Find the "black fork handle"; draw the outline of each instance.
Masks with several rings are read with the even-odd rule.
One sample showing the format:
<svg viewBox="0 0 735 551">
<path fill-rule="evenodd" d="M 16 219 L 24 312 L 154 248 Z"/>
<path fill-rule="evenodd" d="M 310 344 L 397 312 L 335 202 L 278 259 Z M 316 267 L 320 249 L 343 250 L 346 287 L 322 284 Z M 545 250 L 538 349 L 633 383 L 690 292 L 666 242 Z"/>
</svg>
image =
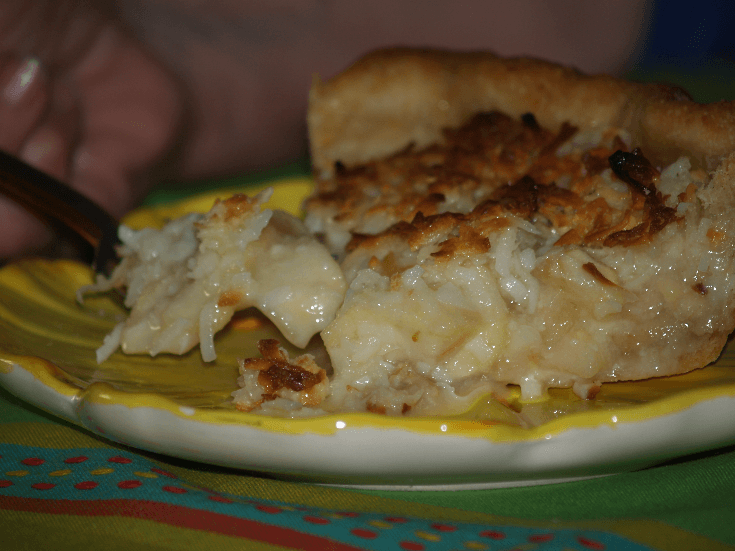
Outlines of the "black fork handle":
<svg viewBox="0 0 735 551">
<path fill-rule="evenodd" d="M 116 261 L 115 246 L 119 243 L 117 235 L 118 221 L 98 205 L 72 188 L 49 175 L 0 150 L 0 192 L 13 200 L 41 219 L 55 221 L 71 229 L 91 245 L 95 251 L 93 268 L 98 272 L 108 274 Z"/>
</svg>

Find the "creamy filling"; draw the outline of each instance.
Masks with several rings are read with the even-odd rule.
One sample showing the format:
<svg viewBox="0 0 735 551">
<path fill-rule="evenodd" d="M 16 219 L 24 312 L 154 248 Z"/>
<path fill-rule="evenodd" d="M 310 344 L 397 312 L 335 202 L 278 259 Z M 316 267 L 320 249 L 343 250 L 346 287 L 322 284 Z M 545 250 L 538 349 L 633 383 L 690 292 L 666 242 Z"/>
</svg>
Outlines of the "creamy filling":
<svg viewBox="0 0 735 551">
<path fill-rule="evenodd" d="M 260 208 L 268 196 L 262 195 L 252 199 L 241 195 L 216 204 L 207 215 L 192 214 L 173 221 L 160 229 L 147 228 L 137 232 L 121 226 L 122 260 L 109 279 L 102 279 L 81 293 L 104 291 L 113 288 L 126 288 L 125 304 L 131 309 L 129 317 L 111 334 L 98 352 L 98 361 L 103 361 L 119 347 L 127 354 L 147 353 L 153 356 L 164 352 L 182 354 L 199 344 L 203 360 L 211 361 L 216 358 L 214 338 L 238 310 L 255 307 L 268 317 L 291 343 L 303 347 L 316 334 L 328 325 L 342 301 L 346 284 L 340 268 L 324 248 L 306 229 L 298 219 L 287 213 Z"/>
</svg>

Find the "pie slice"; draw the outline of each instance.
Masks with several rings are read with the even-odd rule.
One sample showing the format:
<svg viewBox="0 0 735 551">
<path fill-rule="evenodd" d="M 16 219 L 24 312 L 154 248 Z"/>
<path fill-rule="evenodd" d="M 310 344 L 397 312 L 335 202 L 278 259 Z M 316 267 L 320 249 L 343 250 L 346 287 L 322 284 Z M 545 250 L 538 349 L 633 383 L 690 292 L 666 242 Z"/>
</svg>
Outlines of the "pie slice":
<svg viewBox="0 0 735 551">
<path fill-rule="evenodd" d="M 601 382 L 641 379 L 676 374 L 704 366 L 716 359 L 735 325 L 735 217 L 735 107 L 729 102 L 699 106 L 678 88 L 631 83 L 604 76 L 587 76 L 567 68 L 531 59 L 502 59 L 490 54 L 398 49 L 372 53 L 328 82 L 313 82 L 308 119 L 317 192 L 306 202 L 306 222 L 340 260 L 349 286 L 345 301 L 322 336 L 331 360 L 330 393 L 320 406 L 327 410 L 367 410 L 398 414 L 450 412 L 463 408 L 479 394 L 516 383 L 527 400 L 542 396 L 548 387 L 573 387 L 581 397 L 591 397 Z"/>
</svg>

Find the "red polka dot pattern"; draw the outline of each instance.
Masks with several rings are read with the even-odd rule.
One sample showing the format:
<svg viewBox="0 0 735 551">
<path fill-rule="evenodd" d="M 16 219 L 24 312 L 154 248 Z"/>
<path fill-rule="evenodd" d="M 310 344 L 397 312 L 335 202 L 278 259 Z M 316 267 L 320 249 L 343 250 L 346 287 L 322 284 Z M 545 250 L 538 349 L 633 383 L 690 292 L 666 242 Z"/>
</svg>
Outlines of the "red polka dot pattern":
<svg viewBox="0 0 735 551">
<path fill-rule="evenodd" d="M 578 536 L 577 541 L 583 546 L 588 549 L 597 551 L 601 551 L 605 550 L 606 546 L 601 543 L 582 536 Z"/>
<path fill-rule="evenodd" d="M 325 525 L 330 524 L 331 520 L 321 517 L 319 517 L 307 515 L 303 517 L 303 520 L 310 523 L 320 525 Z"/>
<path fill-rule="evenodd" d="M 118 483 L 117 486 L 121 489 L 134 489 L 140 487 L 142 484 L 142 482 L 138 480 L 126 480 Z"/>
<path fill-rule="evenodd" d="M 358 528 L 356 528 L 349 531 L 354 535 L 361 538 L 370 539 L 375 539 L 378 535 L 376 532 L 369 530 Z"/>
<path fill-rule="evenodd" d="M 115 486 L 123 491 L 133 490 L 145 484 L 171 495 L 190 495 L 195 499 L 203 499 L 222 504 L 235 504 L 272 515 L 273 521 L 261 521 L 276 528 L 282 524 L 288 526 L 299 521 L 314 526 L 314 531 L 338 529 L 362 540 L 366 549 L 379 549 L 384 545 L 406 551 L 430 551 L 446 545 L 455 546 L 458 540 L 468 549 L 494 549 L 493 544 L 477 542 L 477 537 L 493 540 L 508 540 L 504 543 L 519 548 L 532 547 L 542 551 L 550 541 L 552 548 L 564 544 L 564 548 L 594 551 L 606 551 L 607 545 L 586 535 L 551 532 L 534 533 L 527 529 L 517 534 L 518 528 L 483 529 L 460 523 L 429 522 L 397 516 L 378 516 L 351 511 L 329 512 L 317 508 L 294 505 L 281 507 L 252 498 L 231 499 L 204 488 L 177 485 L 161 477 L 177 480 L 177 476 L 160 468 L 137 464 L 146 462 L 122 455 L 100 456 L 94 461 L 95 454 L 88 452 L 91 456 L 79 455 L 64 458 L 51 456 L 16 458 L 11 461 L 12 467 L 0 471 L 0 475 L 11 479 L 0 479 L 0 489 L 14 488 L 1 494 L 29 487 L 38 492 L 75 489 L 81 492 L 88 492 L 101 487 L 107 491 Z M 59 494 L 51 492 L 35 499 L 57 499 Z M 76 499 L 95 499 L 101 494 L 92 492 L 88 497 Z M 18 463 L 29 468 L 18 470 Z M 135 501 L 135 492 L 128 499 Z M 60 468 L 61 462 L 69 467 Z M 301 529 L 308 533 L 305 524 Z"/>
<path fill-rule="evenodd" d="M 259 505 L 255 508 L 263 512 L 265 512 L 271 514 L 277 514 L 282 512 L 282 509 L 276 507 L 265 505 Z"/>
<path fill-rule="evenodd" d="M 452 532 L 456 530 L 455 526 L 437 523 L 435 523 L 431 525 L 433 529 L 442 532 Z"/>
<path fill-rule="evenodd" d="M 84 456 L 78 456 L 74 457 L 68 458 L 64 460 L 64 463 L 69 464 L 75 464 L 82 463 L 88 460 L 88 457 Z"/>
</svg>

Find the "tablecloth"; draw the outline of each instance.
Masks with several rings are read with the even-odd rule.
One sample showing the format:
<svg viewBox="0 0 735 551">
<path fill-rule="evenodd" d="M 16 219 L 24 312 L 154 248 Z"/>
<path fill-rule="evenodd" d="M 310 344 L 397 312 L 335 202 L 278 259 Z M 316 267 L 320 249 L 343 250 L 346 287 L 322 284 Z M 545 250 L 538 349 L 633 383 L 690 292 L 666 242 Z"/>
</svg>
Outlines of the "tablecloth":
<svg viewBox="0 0 735 551">
<path fill-rule="evenodd" d="M 369 491 L 297 483 L 146 453 L 109 442 L 23 403 L 3 390 L 0 394 L 0 550 L 85 549 L 196 550 L 200 549 L 405 550 L 624 550 L 735 549 L 735 447 L 727 447 L 640 471 L 581 481 L 530 487 L 453 491 Z"/>
</svg>

